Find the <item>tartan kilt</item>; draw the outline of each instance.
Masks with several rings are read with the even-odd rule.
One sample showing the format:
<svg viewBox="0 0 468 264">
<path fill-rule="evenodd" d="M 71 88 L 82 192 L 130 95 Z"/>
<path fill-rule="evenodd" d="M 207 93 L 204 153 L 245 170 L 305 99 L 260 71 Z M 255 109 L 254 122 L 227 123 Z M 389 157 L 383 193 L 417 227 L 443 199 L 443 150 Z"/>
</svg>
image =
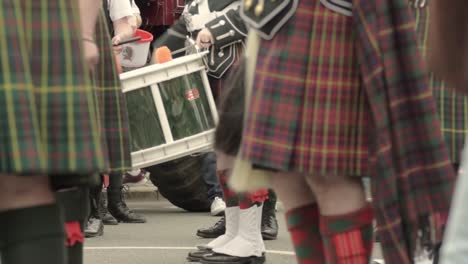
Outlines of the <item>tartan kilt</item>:
<svg viewBox="0 0 468 264">
<path fill-rule="evenodd" d="M 93 83 L 95 87 L 97 96 L 97 105 L 99 113 L 101 138 L 104 145 L 109 163 L 110 171 L 114 173 L 122 173 L 131 168 L 130 147 L 130 135 L 127 108 L 122 90 L 120 81 L 115 62 L 115 58 L 108 29 L 106 17 L 102 9 L 96 27 L 96 34 L 95 39 L 99 49 L 100 55 L 100 59 L 92 76 Z"/>
<path fill-rule="evenodd" d="M 352 18 L 332 11 L 323 6 L 319 0 L 312 1 L 300 1 L 295 15 L 285 24 L 271 41 L 262 40 L 257 58 L 257 67 L 246 119 L 240 156 L 261 167 L 283 171 L 292 171 L 317 175 L 331 174 L 357 176 L 367 175 L 367 168 L 369 152 L 368 127 L 370 120 L 370 113 L 364 89 L 361 84 L 357 55 L 355 49 L 355 35 Z"/>
<path fill-rule="evenodd" d="M 88 175 L 95 172 L 106 170 L 108 162 L 103 154 L 103 147 L 99 135 L 99 123 L 97 118 L 96 97 L 83 57 L 79 15 L 77 1 L 61 0 L 1 0 L 0 5 L 0 149 L 0 174 L 57 174 L 72 177 L 71 175 Z"/>
<path fill-rule="evenodd" d="M 443 81 L 435 79 L 432 75 L 429 82 L 433 91 L 438 110 L 442 131 L 449 153 L 452 162 L 458 164 L 460 163 L 462 150 L 464 145 L 464 136 L 468 131 L 468 102 L 467 97 L 460 94 L 455 94 L 452 90 L 447 88 Z M 424 8 L 418 8 L 414 9 L 418 34 L 421 44 L 422 53 L 426 55 L 426 46 L 428 38 L 430 11 L 427 6 Z"/>
</svg>

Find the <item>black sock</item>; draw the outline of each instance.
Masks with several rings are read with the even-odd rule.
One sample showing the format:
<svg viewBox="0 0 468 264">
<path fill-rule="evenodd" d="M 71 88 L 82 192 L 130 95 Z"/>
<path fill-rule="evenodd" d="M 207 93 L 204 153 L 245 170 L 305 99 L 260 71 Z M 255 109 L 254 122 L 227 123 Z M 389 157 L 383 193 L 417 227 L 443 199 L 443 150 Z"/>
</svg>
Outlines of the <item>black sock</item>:
<svg viewBox="0 0 468 264">
<path fill-rule="evenodd" d="M 109 176 L 109 184 L 108 189 L 116 190 L 120 190 L 123 185 L 123 181 L 122 176 L 120 173 L 110 173 Z"/>
<path fill-rule="evenodd" d="M 64 264 L 66 260 L 65 245 L 64 218 L 56 204 L 47 205 L 11 210 L 0 213 L 0 238 L 1 264 Z"/>
<path fill-rule="evenodd" d="M 81 187 L 79 188 L 71 189 L 69 190 L 59 191 L 56 193 L 57 201 L 60 205 L 65 214 L 65 218 L 63 224 L 77 222 L 80 226 L 80 230 L 83 231 L 84 229 L 84 224 L 89 214 L 89 189 L 86 187 Z M 67 264 L 83 264 L 83 245 L 81 242 L 77 242 L 72 246 L 68 246 L 66 247 L 68 259 Z"/>
</svg>

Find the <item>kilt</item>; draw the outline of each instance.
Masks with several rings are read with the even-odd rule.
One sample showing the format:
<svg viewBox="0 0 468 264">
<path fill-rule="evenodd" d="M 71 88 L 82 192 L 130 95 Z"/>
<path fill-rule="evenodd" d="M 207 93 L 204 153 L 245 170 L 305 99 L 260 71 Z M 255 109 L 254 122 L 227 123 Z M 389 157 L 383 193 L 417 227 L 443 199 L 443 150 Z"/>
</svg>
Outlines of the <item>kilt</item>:
<svg viewBox="0 0 468 264">
<path fill-rule="evenodd" d="M 443 81 L 437 80 L 432 75 L 429 84 L 430 84 L 434 94 L 434 98 L 437 104 L 440 121 L 442 127 L 442 131 L 449 153 L 452 162 L 459 164 L 461 160 L 461 155 L 464 144 L 464 136 L 468 131 L 468 102 L 467 97 L 460 94 L 455 94 L 452 90 L 447 88 Z M 430 13 L 428 7 L 414 9 L 416 24 L 421 44 L 422 53 L 426 55 L 426 46 L 428 37 Z"/>
<path fill-rule="evenodd" d="M 95 39 L 100 52 L 100 59 L 95 71 L 92 75 L 93 82 L 96 90 L 98 107 L 100 122 L 100 129 L 102 141 L 104 145 L 109 162 L 110 171 L 114 173 L 122 173 L 131 167 L 130 148 L 129 139 L 130 135 L 126 104 L 124 98 L 119 77 L 116 66 L 114 54 L 109 33 L 105 14 L 101 11 L 98 20 Z"/>
<path fill-rule="evenodd" d="M 86 174 L 106 170 L 108 162 L 103 154 L 103 146 L 100 139 L 96 105 L 96 97 L 82 54 L 82 44 L 77 1 L 61 0 L 1 0 L 0 5 L 0 142 L 0 174 L 50 174 L 71 175 Z"/>
<path fill-rule="evenodd" d="M 257 67 L 246 119 L 240 156 L 261 167 L 284 171 L 292 171 L 317 175 L 335 174 L 356 176 L 367 175 L 369 150 L 368 136 L 369 112 L 365 92 L 362 86 L 355 48 L 355 35 L 352 18 L 327 9 L 318 1 L 300 1 L 296 13 L 282 28 L 271 41 L 262 40 L 257 60 Z"/>
</svg>

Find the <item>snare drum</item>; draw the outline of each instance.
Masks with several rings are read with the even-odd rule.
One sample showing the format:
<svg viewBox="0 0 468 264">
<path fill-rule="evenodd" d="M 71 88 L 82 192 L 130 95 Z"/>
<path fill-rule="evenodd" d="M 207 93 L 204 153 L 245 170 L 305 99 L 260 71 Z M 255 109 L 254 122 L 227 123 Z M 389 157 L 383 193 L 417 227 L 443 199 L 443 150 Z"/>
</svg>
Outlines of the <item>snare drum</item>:
<svg viewBox="0 0 468 264">
<path fill-rule="evenodd" d="M 206 73 L 206 69 L 203 59 L 207 52 L 203 52 L 178 58 L 166 63 L 152 65 L 121 74 L 122 85 L 127 105 L 131 136 L 132 158 L 132 167 L 137 168 L 146 167 L 198 152 L 211 150 L 214 142 L 214 130 L 218 119 L 216 107 Z"/>
</svg>

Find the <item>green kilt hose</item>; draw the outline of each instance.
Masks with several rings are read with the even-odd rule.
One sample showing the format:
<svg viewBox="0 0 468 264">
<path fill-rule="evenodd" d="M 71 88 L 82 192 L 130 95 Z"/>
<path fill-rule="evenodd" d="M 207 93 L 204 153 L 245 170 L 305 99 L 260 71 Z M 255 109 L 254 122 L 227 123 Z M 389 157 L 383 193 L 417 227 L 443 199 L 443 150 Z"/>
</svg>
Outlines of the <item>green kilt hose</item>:
<svg viewBox="0 0 468 264">
<path fill-rule="evenodd" d="M 122 174 L 131 167 L 130 148 L 129 139 L 130 135 L 129 128 L 126 104 L 124 98 L 119 77 L 116 66 L 114 52 L 112 47 L 105 14 L 101 12 L 98 19 L 95 38 L 100 54 L 100 60 L 93 74 L 93 79 L 97 94 L 97 102 L 99 114 L 101 135 L 103 144 L 105 144 L 106 153 L 108 157 L 111 172 Z"/>
<path fill-rule="evenodd" d="M 309 1 L 300 1 L 294 14 L 271 40 L 262 40 L 259 49 L 255 74 L 244 129 L 240 160 L 247 160 L 255 167 L 283 171 L 290 171 L 316 175 L 371 176 L 373 205 L 378 226 L 378 233 L 387 263 L 414 263 L 414 256 L 421 256 L 426 248 L 433 248 L 441 239 L 442 223 L 449 209 L 454 173 L 443 138 L 436 105 L 423 62 L 417 38 L 415 20 L 406 0 L 358 0 L 348 1 L 352 6 L 346 15 L 324 7 L 319 0 Z"/>
<path fill-rule="evenodd" d="M 448 148 L 450 157 L 453 163 L 459 164 L 461 160 L 461 155 L 464 144 L 464 139 L 465 135 L 468 131 L 468 102 L 467 97 L 460 94 L 455 94 L 453 90 L 446 88 L 445 83 L 432 77 L 431 76 L 430 83 L 434 93 L 434 98 L 437 103 L 442 130 L 446 144 Z M 415 13 L 416 23 L 420 41 L 422 44 L 422 51 L 425 55 L 429 29 L 429 22 L 430 14 L 428 6 L 422 8 L 415 8 Z"/>
<path fill-rule="evenodd" d="M 80 174 L 88 175 L 94 172 L 107 170 L 108 162 L 99 133 L 99 125 L 96 95 L 82 56 L 82 43 L 78 8 L 76 1 L 62 0 L 3 0 L 0 4 L 0 156 L 0 174 L 59 174 L 63 175 Z"/>
</svg>

